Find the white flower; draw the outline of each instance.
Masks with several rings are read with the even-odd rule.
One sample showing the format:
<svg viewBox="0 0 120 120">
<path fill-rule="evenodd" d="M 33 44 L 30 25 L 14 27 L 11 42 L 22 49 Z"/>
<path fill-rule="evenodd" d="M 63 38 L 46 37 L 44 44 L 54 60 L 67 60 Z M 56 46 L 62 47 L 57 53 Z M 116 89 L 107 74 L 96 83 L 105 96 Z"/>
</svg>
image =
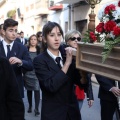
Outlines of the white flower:
<svg viewBox="0 0 120 120">
<path fill-rule="evenodd" d="M 99 11 L 97 16 L 100 21 L 102 21 L 102 19 L 104 15 L 104 11 Z"/>
<path fill-rule="evenodd" d="M 103 17 L 103 22 L 105 23 L 109 21 L 109 15 L 105 15 L 107 16 Z"/>
<path fill-rule="evenodd" d="M 112 16 L 115 17 L 117 13 L 116 9 L 115 11 L 112 11 Z"/>
<path fill-rule="evenodd" d="M 105 41 L 106 35 L 107 34 L 104 33 L 100 34 L 100 39 L 101 37 L 100 42 L 100 43 L 104 43 Z"/>
<path fill-rule="evenodd" d="M 115 38 L 115 34 L 114 36 L 113 31 L 111 31 L 109 35 L 111 36 L 109 37 L 114 39 Z"/>
<path fill-rule="evenodd" d="M 101 36 L 99 37 L 105 38 L 107 36 L 105 35 L 107 34 L 103 33 L 99 35 Z"/>
<path fill-rule="evenodd" d="M 102 6 L 100 10 L 98 11 L 98 15 L 97 16 L 100 21 L 102 21 L 103 17 L 104 16 L 105 16 L 104 10 L 107 5 L 103 5 L 105 6 Z"/>
<path fill-rule="evenodd" d="M 115 10 L 112 14 L 114 18 L 115 16 L 115 20 L 120 19 L 120 7 L 116 7 L 116 12 Z"/>
<path fill-rule="evenodd" d="M 118 23 L 117 26 L 120 27 L 120 23 Z"/>
</svg>

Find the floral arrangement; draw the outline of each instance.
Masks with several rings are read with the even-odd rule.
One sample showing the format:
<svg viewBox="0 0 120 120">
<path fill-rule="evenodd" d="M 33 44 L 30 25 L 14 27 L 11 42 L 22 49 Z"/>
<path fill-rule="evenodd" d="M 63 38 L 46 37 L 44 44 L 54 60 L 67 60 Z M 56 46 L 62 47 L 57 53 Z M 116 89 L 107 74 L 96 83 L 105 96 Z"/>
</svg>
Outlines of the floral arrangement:
<svg viewBox="0 0 120 120">
<path fill-rule="evenodd" d="M 115 1 L 117 2 L 112 2 L 108 3 L 101 8 L 98 13 L 98 17 L 100 21 L 100 22 L 96 27 L 96 31 L 95 33 L 90 31 L 86 31 L 88 32 L 84 35 L 86 36 L 83 40 L 86 42 L 94 42 L 96 41 L 104 43 L 104 48 L 102 54 L 102 62 L 104 62 L 109 55 L 113 47 L 120 44 L 120 1 Z M 88 39 L 89 37 L 89 41 L 87 41 Z"/>
</svg>

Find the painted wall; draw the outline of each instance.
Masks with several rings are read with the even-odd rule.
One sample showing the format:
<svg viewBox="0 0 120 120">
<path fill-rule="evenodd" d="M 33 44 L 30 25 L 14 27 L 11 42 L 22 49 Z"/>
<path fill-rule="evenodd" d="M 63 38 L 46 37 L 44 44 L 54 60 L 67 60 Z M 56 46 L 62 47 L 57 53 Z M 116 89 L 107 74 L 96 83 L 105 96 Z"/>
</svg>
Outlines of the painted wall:
<svg viewBox="0 0 120 120">
<path fill-rule="evenodd" d="M 52 21 L 56 22 L 60 24 L 63 30 L 64 32 L 65 30 L 65 22 L 68 21 L 69 17 L 68 18 L 69 14 L 69 11 L 67 10 L 69 10 L 67 6 L 68 6 L 68 4 L 64 4 L 63 6 L 63 10 L 55 11 L 50 10 L 52 11 L 50 11 L 48 17 L 48 21 Z"/>
</svg>

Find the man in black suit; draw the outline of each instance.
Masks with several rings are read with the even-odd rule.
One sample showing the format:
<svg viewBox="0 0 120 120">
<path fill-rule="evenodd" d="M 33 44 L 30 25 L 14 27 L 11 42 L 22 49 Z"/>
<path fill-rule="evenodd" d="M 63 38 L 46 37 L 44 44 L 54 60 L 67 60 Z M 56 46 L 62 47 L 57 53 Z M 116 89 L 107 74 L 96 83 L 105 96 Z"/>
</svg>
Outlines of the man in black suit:
<svg viewBox="0 0 120 120">
<path fill-rule="evenodd" d="M 17 33 L 17 36 L 15 40 L 16 41 L 21 43 L 21 40 L 20 33 Z"/>
<path fill-rule="evenodd" d="M 19 42 L 24 45 L 27 45 L 27 40 L 28 39 L 24 38 L 24 32 L 22 30 L 20 33 L 20 38 L 16 38 L 16 41 Z"/>
<path fill-rule="evenodd" d="M 21 36 L 20 40 L 21 38 L 21 42 L 23 45 L 27 45 L 27 40 L 28 39 L 24 38 L 24 32 L 22 30 L 20 33 L 20 38 Z"/>
<path fill-rule="evenodd" d="M 10 64 L 7 59 L 4 58 L 0 56 L 0 120 L 24 120 L 24 105 L 22 99 L 20 95 L 18 86 L 14 72 Z"/>
<path fill-rule="evenodd" d="M 95 75 L 97 80 L 100 85 L 98 97 L 100 98 L 101 112 L 101 120 L 113 120 L 113 116 L 116 109 L 118 109 L 117 95 L 118 96 L 120 96 L 120 88 L 119 90 L 120 86 L 120 82 L 119 84 L 119 88 L 118 89 L 115 85 L 115 81 L 105 77 L 99 75 Z"/>
<path fill-rule="evenodd" d="M 28 71 L 33 70 L 33 65 L 28 52 L 27 48 L 23 45 L 15 41 L 17 34 L 18 22 L 12 19 L 6 19 L 4 23 L 3 29 L 4 39 L 1 43 L 0 46 L 0 55 L 1 55 L 7 58 L 12 66 L 14 70 L 16 76 L 20 91 L 22 99 L 24 96 L 24 91 L 23 87 L 24 87 L 23 83 L 22 72 L 23 70 Z"/>
</svg>

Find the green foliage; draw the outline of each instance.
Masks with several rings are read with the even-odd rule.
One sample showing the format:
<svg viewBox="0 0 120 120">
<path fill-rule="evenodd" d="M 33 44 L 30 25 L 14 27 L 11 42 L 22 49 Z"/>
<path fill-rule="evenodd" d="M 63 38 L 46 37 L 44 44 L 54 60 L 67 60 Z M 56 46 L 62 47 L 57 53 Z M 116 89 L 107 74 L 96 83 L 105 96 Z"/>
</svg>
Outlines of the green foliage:
<svg viewBox="0 0 120 120">
<path fill-rule="evenodd" d="M 81 40 L 86 43 L 88 43 L 86 42 L 90 43 L 90 31 L 86 31 L 85 35 L 84 33 L 84 38 Z"/>
<path fill-rule="evenodd" d="M 16 11 L 17 10 L 9 10 L 7 13 L 7 17 L 10 18 L 11 18 L 15 15 Z"/>
<path fill-rule="evenodd" d="M 104 48 L 102 54 L 102 63 L 104 63 L 107 58 L 108 57 L 110 53 L 113 48 L 114 47 L 119 44 L 120 44 L 120 36 L 115 39 L 114 40 L 109 38 L 106 38 Z"/>
</svg>

